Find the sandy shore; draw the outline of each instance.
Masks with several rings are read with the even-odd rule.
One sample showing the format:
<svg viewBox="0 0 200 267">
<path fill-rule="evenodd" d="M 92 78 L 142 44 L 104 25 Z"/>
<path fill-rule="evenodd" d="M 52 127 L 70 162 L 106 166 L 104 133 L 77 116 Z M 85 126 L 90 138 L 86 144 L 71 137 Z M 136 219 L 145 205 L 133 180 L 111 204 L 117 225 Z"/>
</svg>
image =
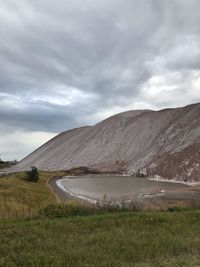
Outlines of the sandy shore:
<svg viewBox="0 0 200 267">
<path fill-rule="evenodd" d="M 88 202 L 84 200 L 77 197 L 71 195 L 67 192 L 62 189 L 58 186 L 57 181 L 62 180 L 60 179 L 64 179 L 61 177 L 55 177 L 51 178 L 48 182 L 48 184 L 58 199 L 62 202 L 69 200 L 75 200 L 82 203 L 86 203 Z"/>
</svg>

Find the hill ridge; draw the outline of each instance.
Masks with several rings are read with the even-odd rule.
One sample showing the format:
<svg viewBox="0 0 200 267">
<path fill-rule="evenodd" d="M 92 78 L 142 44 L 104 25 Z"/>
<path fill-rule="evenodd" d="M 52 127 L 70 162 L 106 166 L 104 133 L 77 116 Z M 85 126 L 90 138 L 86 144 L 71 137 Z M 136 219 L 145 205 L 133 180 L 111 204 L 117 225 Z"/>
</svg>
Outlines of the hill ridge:
<svg viewBox="0 0 200 267">
<path fill-rule="evenodd" d="M 42 170 L 62 170 L 79 167 L 95 168 L 101 172 L 136 173 L 142 168 L 146 168 L 149 176 L 160 176 L 167 179 L 188 180 L 200 181 L 200 167 L 197 162 L 200 162 L 200 153 L 195 148 L 200 146 L 200 103 L 196 103 L 184 107 L 164 109 L 158 111 L 148 110 L 133 110 L 120 113 L 112 116 L 100 122 L 93 126 L 82 127 L 63 132 L 58 135 L 46 143 L 26 157 L 13 168 L 16 171 L 24 170 L 33 165 Z M 195 156 L 191 162 L 188 156 L 187 149 L 190 151 L 195 150 Z M 161 170 L 158 166 L 162 166 L 166 160 L 166 166 L 174 171 Z M 184 166 L 185 161 L 188 165 Z M 174 167 L 173 163 L 174 158 Z"/>
</svg>

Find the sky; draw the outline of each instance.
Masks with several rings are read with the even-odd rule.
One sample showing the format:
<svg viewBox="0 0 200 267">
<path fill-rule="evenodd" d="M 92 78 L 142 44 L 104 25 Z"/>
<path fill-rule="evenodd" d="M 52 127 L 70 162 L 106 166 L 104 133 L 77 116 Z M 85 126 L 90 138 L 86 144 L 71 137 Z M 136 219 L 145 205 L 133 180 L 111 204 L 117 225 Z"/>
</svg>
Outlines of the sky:
<svg viewBox="0 0 200 267">
<path fill-rule="evenodd" d="M 0 150 L 0 157 L 5 160 L 21 159 L 45 142 L 60 132 L 69 129 L 86 125 L 92 125 L 116 113 L 133 109 L 152 109 L 156 110 L 168 107 L 177 107 L 193 103 L 200 102 L 200 4 L 199 0 L 94 0 L 0 0 Z"/>
</svg>

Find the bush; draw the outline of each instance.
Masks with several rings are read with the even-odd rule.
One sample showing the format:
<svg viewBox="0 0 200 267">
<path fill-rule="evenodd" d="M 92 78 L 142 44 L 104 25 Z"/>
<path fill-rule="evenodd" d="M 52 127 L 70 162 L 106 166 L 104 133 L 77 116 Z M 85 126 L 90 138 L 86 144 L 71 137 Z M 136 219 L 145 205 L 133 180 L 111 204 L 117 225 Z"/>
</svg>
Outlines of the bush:
<svg viewBox="0 0 200 267">
<path fill-rule="evenodd" d="M 29 181 L 33 182 L 37 182 L 39 179 L 39 175 L 38 171 L 36 167 L 32 166 L 30 170 L 27 171 L 27 175 L 26 179 Z"/>
</svg>

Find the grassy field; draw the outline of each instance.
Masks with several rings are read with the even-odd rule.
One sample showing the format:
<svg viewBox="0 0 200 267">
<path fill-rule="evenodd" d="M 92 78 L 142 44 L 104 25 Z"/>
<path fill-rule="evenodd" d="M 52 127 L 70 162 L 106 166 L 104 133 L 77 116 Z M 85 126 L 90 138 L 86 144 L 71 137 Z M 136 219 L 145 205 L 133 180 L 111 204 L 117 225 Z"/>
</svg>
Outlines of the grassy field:
<svg viewBox="0 0 200 267">
<path fill-rule="evenodd" d="M 133 213 L 108 214 L 78 217 L 74 216 L 63 218 L 43 218 L 31 220 L 10 221 L 0 223 L 0 266 L 5 267 L 18 266 L 23 267 L 36 266 L 58 267 L 65 266 L 90 266 L 107 267 L 111 266 L 160 267 L 200 267 L 200 212 L 197 210 L 189 212 L 179 212 Z"/>
<path fill-rule="evenodd" d="M 0 177 L 0 267 L 62 267 L 91 266 L 104 267 L 115 266 L 124 267 L 128 266 L 141 267 L 200 267 L 200 209 L 184 210 L 169 212 L 126 212 L 128 211 L 109 213 L 109 209 L 98 212 L 94 212 L 89 207 L 79 206 L 70 203 L 62 204 L 58 204 L 54 195 L 47 185 L 47 180 L 53 176 L 63 175 L 62 171 L 57 173 L 40 173 L 40 178 L 38 183 L 29 182 L 23 179 L 25 174 L 21 173 Z"/>
<path fill-rule="evenodd" d="M 11 174 L 7 176 L 0 177 L 0 219 L 10 218 L 29 217 L 38 214 L 38 211 L 43 207 L 47 206 L 49 204 L 53 204 L 57 202 L 55 197 L 48 187 L 47 184 L 48 179 L 55 175 L 56 176 L 63 175 L 63 172 L 57 172 L 51 173 L 45 172 L 41 172 L 39 182 L 35 183 L 24 180 L 25 174 L 26 173 Z"/>
</svg>

